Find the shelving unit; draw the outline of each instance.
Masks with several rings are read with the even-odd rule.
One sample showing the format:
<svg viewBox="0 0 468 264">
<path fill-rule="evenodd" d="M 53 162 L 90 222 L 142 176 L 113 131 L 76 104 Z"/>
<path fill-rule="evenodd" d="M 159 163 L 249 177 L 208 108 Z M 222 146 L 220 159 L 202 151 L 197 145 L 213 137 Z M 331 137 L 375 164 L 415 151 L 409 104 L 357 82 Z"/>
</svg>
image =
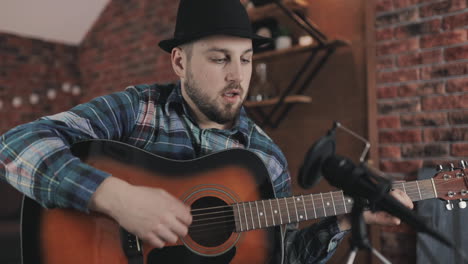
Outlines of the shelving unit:
<svg viewBox="0 0 468 264">
<path fill-rule="evenodd" d="M 266 18 L 273 17 L 277 17 L 283 14 L 282 12 L 275 3 L 270 3 L 272 4 L 267 4 L 256 8 L 248 9 L 248 14 L 251 21 L 257 21 L 262 20 Z M 307 9 L 307 2 L 302 0 L 284 0 L 283 3 L 287 8 L 294 11 L 305 12 Z"/>
<path fill-rule="evenodd" d="M 273 3 L 250 9 L 247 11 L 252 22 L 272 17 L 285 16 L 290 18 L 299 27 L 309 34 L 314 40 L 313 45 L 301 46 L 297 45 L 286 49 L 262 52 L 254 55 L 253 61 L 268 61 L 281 59 L 301 52 L 310 53 L 302 66 L 300 66 L 297 72 L 287 88 L 282 90 L 281 94 L 277 98 L 260 101 L 246 101 L 244 105 L 252 117 L 261 120 L 260 125 L 276 128 L 286 116 L 294 104 L 301 103 L 311 103 L 313 98 L 303 95 L 310 82 L 318 73 L 330 56 L 338 47 L 349 45 L 345 41 L 339 40 L 329 41 L 327 37 L 320 31 L 316 25 L 305 16 L 308 6 L 306 0 L 273 0 Z M 272 107 L 268 114 L 263 111 L 264 107 Z"/>
<path fill-rule="evenodd" d="M 267 99 L 259 101 L 246 101 L 243 106 L 250 107 L 257 107 L 272 106 L 279 102 L 280 98 L 278 97 L 274 97 L 276 98 Z M 300 95 L 292 95 L 290 96 L 289 96 L 284 99 L 284 103 L 310 103 L 312 102 L 312 98 L 308 96 Z"/>
</svg>

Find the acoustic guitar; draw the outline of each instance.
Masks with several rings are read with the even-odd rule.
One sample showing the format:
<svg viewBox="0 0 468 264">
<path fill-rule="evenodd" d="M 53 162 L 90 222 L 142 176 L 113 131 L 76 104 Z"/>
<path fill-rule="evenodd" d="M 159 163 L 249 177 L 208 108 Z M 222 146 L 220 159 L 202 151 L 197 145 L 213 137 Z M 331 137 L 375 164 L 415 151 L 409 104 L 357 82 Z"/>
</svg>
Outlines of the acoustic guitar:
<svg viewBox="0 0 468 264">
<path fill-rule="evenodd" d="M 23 200 L 21 231 L 22 235 L 22 264 L 123 264 L 129 263 L 129 257 L 141 256 L 143 264 L 188 263 L 223 263 L 246 264 L 283 263 L 283 228 L 285 224 L 348 213 L 352 210 L 353 200 L 339 191 L 302 195 L 285 198 L 275 198 L 274 192 L 267 169 L 260 158 L 253 152 L 243 149 L 231 149 L 188 161 L 179 161 L 167 159 L 123 143 L 106 140 L 89 140 L 72 145 L 72 152 L 84 162 L 132 184 L 164 189 L 190 206 L 193 219 L 187 236 L 179 239 L 178 243 L 166 245 L 163 249 L 154 248 L 124 230 L 113 219 L 98 213 L 85 214 L 71 209 L 44 209 L 28 197 Z M 458 170 L 438 172 L 432 179 L 394 184 L 395 187 L 405 191 L 413 201 L 435 198 L 453 200 L 466 198 L 467 180 L 463 168 Z"/>
</svg>

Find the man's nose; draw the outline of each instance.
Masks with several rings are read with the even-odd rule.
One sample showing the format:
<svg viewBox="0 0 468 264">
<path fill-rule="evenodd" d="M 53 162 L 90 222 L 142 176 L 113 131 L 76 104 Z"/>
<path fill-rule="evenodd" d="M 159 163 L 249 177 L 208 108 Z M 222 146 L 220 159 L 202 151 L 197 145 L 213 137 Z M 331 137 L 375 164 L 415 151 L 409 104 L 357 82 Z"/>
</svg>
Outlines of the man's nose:
<svg viewBox="0 0 468 264">
<path fill-rule="evenodd" d="M 244 75 L 242 69 L 242 65 L 239 61 L 238 63 L 231 63 L 228 68 L 228 71 L 226 75 L 226 80 L 229 82 L 242 82 L 244 77 Z"/>
</svg>

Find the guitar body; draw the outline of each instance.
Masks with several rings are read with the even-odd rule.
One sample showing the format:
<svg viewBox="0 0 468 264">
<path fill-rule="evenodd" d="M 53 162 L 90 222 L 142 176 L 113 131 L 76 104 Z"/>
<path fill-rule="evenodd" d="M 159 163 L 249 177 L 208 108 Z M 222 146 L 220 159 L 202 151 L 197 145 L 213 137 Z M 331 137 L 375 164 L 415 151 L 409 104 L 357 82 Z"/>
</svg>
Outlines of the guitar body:
<svg viewBox="0 0 468 264">
<path fill-rule="evenodd" d="M 92 140 L 73 145 L 72 152 L 86 163 L 132 184 L 164 189 L 190 206 L 196 211 L 204 208 L 217 207 L 230 208 L 229 204 L 272 198 L 274 193 L 267 170 L 260 158 L 250 151 L 239 149 L 233 149 L 206 156 L 202 158 L 188 161 L 177 161 L 163 158 L 131 146 L 113 141 Z M 95 213 L 87 214 L 68 209 L 45 209 L 26 197 L 23 202 L 22 219 L 22 264 L 29 264 L 99 264 L 104 263 L 127 264 L 128 260 L 122 248 L 121 228 L 115 221 L 104 215 Z M 199 229 L 192 229 L 197 219 L 195 215 L 189 234 L 174 245 L 168 245 L 162 249 L 153 248 L 142 242 L 144 264 L 185 263 L 280 263 L 282 258 L 282 247 L 281 230 L 279 226 L 244 232 L 236 232 L 231 211 L 224 215 L 229 221 L 201 225 Z"/>
</svg>

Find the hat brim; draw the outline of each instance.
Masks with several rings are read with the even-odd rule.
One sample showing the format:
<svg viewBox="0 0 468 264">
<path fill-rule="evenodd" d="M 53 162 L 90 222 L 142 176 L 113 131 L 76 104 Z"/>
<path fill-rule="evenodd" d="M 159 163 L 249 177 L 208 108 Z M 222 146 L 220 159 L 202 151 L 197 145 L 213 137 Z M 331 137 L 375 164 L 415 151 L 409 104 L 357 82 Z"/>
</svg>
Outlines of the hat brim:
<svg viewBox="0 0 468 264">
<path fill-rule="evenodd" d="M 240 32 L 232 34 L 233 33 L 219 32 L 208 32 L 201 34 L 187 38 L 180 39 L 174 38 L 160 41 L 158 45 L 160 48 L 169 53 L 171 53 L 173 48 L 202 38 L 215 35 L 225 35 L 251 39 L 253 47 L 258 47 L 272 42 L 272 39 L 270 38 L 263 37 L 259 35 Z"/>
</svg>

